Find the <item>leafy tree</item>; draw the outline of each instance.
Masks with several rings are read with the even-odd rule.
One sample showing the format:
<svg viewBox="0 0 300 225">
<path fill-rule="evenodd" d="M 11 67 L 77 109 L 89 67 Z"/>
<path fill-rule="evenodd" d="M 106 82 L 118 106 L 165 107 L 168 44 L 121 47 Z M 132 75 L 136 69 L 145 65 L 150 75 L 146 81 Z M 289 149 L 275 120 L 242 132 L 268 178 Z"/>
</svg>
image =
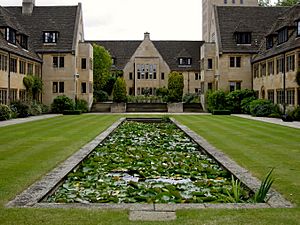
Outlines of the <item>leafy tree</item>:
<svg viewBox="0 0 300 225">
<path fill-rule="evenodd" d="M 112 62 L 112 61 L 111 57 L 109 53 L 104 47 L 97 45 L 94 44 L 93 47 L 94 61 L 93 65 L 94 83 L 94 89 L 95 91 L 100 90 L 102 90 L 105 86 L 110 76 L 111 72 L 110 73 Z"/>
<path fill-rule="evenodd" d="M 179 72 L 173 72 L 169 74 L 168 81 L 168 101 L 171 102 L 181 102 L 182 100 L 184 84 L 184 80 L 183 75 L 178 73 Z"/>
<path fill-rule="evenodd" d="M 123 102 L 127 102 L 127 95 L 126 88 L 126 84 L 124 79 L 120 77 L 118 77 L 114 85 L 113 92 L 113 101 L 118 103 Z"/>
<path fill-rule="evenodd" d="M 258 5 L 259 3 L 259 6 L 267 7 L 271 6 L 271 1 L 269 0 L 259 0 Z"/>
<path fill-rule="evenodd" d="M 112 95 L 113 87 L 117 79 L 116 76 L 109 76 L 106 83 L 102 89 L 102 91 L 105 91 L 110 97 L 111 93 Z"/>
<path fill-rule="evenodd" d="M 280 6 L 292 6 L 300 3 L 300 0 L 278 0 L 277 4 L 275 5 Z"/>
<path fill-rule="evenodd" d="M 31 97 L 33 100 L 37 100 L 38 99 L 38 95 L 43 91 L 43 83 L 41 78 L 37 76 L 29 75 L 28 75 L 23 78 L 23 83 L 26 88 L 27 91 L 30 99 Z"/>
</svg>

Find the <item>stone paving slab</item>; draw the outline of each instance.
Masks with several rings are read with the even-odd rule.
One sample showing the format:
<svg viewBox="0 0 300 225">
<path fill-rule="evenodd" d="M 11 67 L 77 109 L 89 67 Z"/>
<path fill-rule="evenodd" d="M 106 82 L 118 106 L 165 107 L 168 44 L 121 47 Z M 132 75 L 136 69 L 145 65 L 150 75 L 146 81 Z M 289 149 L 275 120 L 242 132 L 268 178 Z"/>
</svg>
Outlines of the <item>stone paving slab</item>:
<svg viewBox="0 0 300 225">
<path fill-rule="evenodd" d="M 4 121 L 0 121 L 0 127 L 3 127 L 11 125 L 19 124 L 35 121 L 51 118 L 59 116 L 61 116 L 61 114 L 46 114 L 48 115 L 31 116 L 32 117 L 23 118 L 13 119 Z"/>
<path fill-rule="evenodd" d="M 132 221 L 166 221 L 175 220 L 176 218 L 176 213 L 174 212 L 156 211 L 129 211 L 129 220 Z"/>
<path fill-rule="evenodd" d="M 282 121 L 282 119 L 277 118 L 259 117 L 254 117 L 250 115 L 242 114 L 232 114 L 232 116 L 234 116 L 242 118 L 254 120 L 259 121 L 270 123 L 271 123 L 279 125 L 285 126 L 293 128 L 300 129 L 300 121 L 286 122 Z"/>
</svg>

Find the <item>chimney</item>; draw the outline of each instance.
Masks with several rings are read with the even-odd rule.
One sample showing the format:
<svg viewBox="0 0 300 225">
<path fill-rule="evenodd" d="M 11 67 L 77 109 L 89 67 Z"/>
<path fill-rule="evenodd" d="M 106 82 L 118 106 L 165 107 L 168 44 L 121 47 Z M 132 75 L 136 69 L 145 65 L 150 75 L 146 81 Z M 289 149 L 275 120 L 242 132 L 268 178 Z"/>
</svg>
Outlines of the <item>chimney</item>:
<svg viewBox="0 0 300 225">
<path fill-rule="evenodd" d="M 146 32 L 144 34 L 144 40 L 147 40 L 145 39 L 150 40 L 150 33 Z"/>
<path fill-rule="evenodd" d="M 31 15 L 33 11 L 33 9 L 35 5 L 35 0 L 23 0 L 22 7 L 22 14 L 25 15 Z"/>
</svg>

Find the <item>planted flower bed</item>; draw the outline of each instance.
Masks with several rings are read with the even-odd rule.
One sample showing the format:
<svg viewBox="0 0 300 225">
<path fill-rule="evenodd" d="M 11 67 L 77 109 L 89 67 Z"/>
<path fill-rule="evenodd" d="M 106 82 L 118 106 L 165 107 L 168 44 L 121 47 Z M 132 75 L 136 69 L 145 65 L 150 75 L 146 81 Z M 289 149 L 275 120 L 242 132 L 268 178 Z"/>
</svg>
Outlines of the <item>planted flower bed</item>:
<svg viewBox="0 0 300 225">
<path fill-rule="evenodd" d="M 68 175 L 65 181 L 55 192 L 55 193 L 47 198 L 47 202 L 52 202 L 69 203 L 73 202 L 88 203 L 204 203 L 202 202 L 222 203 L 232 201 L 234 194 L 236 188 L 232 182 L 230 173 L 219 166 L 215 161 L 199 151 L 199 146 L 195 143 L 183 132 L 172 123 L 168 122 L 158 123 L 147 123 L 130 121 L 126 121 L 108 138 L 95 149 L 90 156 Z M 237 201 L 245 202 L 249 201 L 250 191 L 242 187 L 238 187 L 240 192 Z"/>
</svg>

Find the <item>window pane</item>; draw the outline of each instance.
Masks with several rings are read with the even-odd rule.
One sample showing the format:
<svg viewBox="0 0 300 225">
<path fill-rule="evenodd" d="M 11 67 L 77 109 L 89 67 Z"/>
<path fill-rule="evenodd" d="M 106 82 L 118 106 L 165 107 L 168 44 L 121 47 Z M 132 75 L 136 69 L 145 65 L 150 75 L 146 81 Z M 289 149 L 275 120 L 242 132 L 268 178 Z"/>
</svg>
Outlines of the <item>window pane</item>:
<svg viewBox="0 0 300 225">
<path fill-rule="evenodd" d="M 236 67 L 241 67 L 241 57 L 236 57 Z"/>
<path fill-rule="evenodd" d="M 60 57 L 59 60 L 60 58 L 59 67 L 62 68 L 64 67 L 64 57 Z"/>
<path fill-rule="evenodd" d="M 87 62 L 86 58 L 82 58 L 81 61 L 81 69 L 86 69 L 87 68 L 86 63 Z"/>
<path fill-rule="evenodd" d="M 64 82 L 59 82 L 59 93 L 64 93 Z"/>
</svg>

